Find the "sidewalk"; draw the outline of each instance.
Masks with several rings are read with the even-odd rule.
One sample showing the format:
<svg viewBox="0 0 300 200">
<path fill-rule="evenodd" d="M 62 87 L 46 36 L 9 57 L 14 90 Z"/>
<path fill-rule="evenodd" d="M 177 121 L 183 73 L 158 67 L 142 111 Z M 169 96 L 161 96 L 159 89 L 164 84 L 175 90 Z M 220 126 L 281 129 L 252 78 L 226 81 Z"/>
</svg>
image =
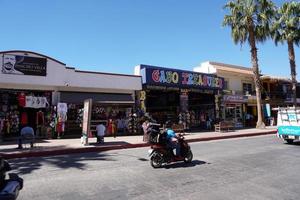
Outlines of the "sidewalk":
<svg viewBox="0 0 300 200">
<path fill-rule="evenodd" d="M 41 140 L 37 141 L 34 148 L 29 148 L 30 145 L 27 144 L 27 148 L 21 149 L 17 149 L 17 143 L 0 143 L 0 155 L 7 159 L 20 158 L 27 157 L 50 156 L 67 154 L 78 153 L 97 152 L 118 149 L 133 148 L 150 146 L 148 144 L 142 141 L 143 135 L 137 136 L 122 136 L 114 138 L 112 137 L 105 137 L 105 144 L 96 144 L 96 138 L 89 138 L 89 145 L 85 146 L 81 144 L 80 139 L 63 139 Z M 270 134 L 276 134 L 276 127 L 268 127 L 265 129 L 244 129 L 228 132 L 206 132 L 186 133 L 185 138 L 188 142 L 195 142 L 213 140 L 255 136 Z"/>
</svg>

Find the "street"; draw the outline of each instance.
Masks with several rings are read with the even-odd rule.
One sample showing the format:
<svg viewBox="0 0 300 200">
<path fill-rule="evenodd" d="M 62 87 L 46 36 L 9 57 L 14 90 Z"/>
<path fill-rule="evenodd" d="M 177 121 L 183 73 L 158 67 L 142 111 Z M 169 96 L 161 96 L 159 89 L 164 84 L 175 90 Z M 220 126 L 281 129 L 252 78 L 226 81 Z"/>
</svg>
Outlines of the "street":
<svg viewBox="0 0 300 200">
<path fill-rule="evenodd" d="M 299 169 L 300 163 L 300 144 L 288 145 L 274 135 L 193 143 L 191 145 L 194 156 L 194 160 L 191 164 L 177 163 L 158 169 L 153 169 L 150 165 L 147 153 L 148 148 L 141 148 L 109 151 L 105 152 L 84 154 L 77 154 L 52 157 L 32 158 L 9 160 L 14 172 L 18 173 L 24 180 L 24 187 L 21 191 L 18 200 L 41 200 L 68 199 L 72 200 L 93 199 L 173 199 L 210 199 L 231 199 L 276 199 L 280 200 L 287 199 L 299 199 L 300 177 Z"/>
</svg>

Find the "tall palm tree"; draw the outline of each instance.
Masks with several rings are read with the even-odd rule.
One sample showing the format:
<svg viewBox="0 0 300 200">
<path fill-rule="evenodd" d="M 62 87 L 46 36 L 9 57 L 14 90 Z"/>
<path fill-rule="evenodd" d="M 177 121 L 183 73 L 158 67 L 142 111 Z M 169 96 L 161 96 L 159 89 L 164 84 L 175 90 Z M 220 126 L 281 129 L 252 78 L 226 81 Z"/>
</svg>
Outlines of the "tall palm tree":
<svg viewBox="0 0 300 200">
<path fill-rule="evenodd" d="M 235 44 L 243 44 L 248 41 L 251 49 L 251 56 L 252 68 L 254 76 L 254 80 L 256 93 L 257 105 L 257 113 L 258 117 L 256 127 L 259 128 L 265 128 L 262 118 L 261 93 L 261 86 L 259 70 L 256 43 L 259 42 L 264 42 L 270 35 L 270 26 L 273 19 L 274 13 L 274 5 L 272 1 L 268 0 L 232 0 L 227 3 L 224 8 L 229 10 L 229 14 L 224 16 L 223 26 L 227 26 L 231 27 L 231 35 Z"/>
<path fill-rule="evenodd" d="M 292 101 L 294 106 L 297 107 L 296 92 L 296 86 L 297 82 L 296 77 L 296 64 L 295 60 L 294 43 L 298 46 L 300 45 L 300 2 L 291 1 L 293 2 L 286 2 L 277 10 L 276 19 L 274 22 L 272 29 L 273 30 L 272 37 L 274 40 L 276 45 L 280 42 L 282 43 L 287 42 L 291 74 L 292 82 Z"/>
</svg>

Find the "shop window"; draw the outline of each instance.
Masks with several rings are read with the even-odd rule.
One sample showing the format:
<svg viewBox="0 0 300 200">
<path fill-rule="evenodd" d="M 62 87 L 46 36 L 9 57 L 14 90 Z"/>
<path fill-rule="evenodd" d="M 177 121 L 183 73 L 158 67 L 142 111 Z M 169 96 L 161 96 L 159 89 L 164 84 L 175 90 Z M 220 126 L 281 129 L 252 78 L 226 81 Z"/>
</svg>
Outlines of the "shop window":
<svg viewBox="0 0 300 200">
<path fill-rule="evenodd" d="M 229 88 L 229 81 L 228 80 L 224 80 L 224 90 L 228 90 Z"/>
<path fill-rule="evenodd" d="M 252 88 L 252 84 L 250 83 L 243 83 L 243 94 L 246 95 L 251 95 L 253 92 Z"/>
</svg>

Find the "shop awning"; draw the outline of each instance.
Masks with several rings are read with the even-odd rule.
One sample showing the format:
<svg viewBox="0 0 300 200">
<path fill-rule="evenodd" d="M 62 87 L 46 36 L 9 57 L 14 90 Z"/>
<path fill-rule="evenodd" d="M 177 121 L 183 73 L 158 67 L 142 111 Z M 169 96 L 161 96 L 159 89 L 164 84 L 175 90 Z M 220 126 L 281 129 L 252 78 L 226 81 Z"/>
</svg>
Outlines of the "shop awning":
<svg viewBox="0 0 300 200">
<path fill-rule="evenodd" d="M 73 103 L 83 103 L 85 99 L 90 99 L 90 97 L 93 101 L 94 102 L 106 104 L 135 104 L 133 96 L 130 94 L 121 94 L 115 93 L 117 94 L 109 93 L 92 93 L 72 92 L 61 92 L 60 95 L 60 102 Z"/>
</svg>

